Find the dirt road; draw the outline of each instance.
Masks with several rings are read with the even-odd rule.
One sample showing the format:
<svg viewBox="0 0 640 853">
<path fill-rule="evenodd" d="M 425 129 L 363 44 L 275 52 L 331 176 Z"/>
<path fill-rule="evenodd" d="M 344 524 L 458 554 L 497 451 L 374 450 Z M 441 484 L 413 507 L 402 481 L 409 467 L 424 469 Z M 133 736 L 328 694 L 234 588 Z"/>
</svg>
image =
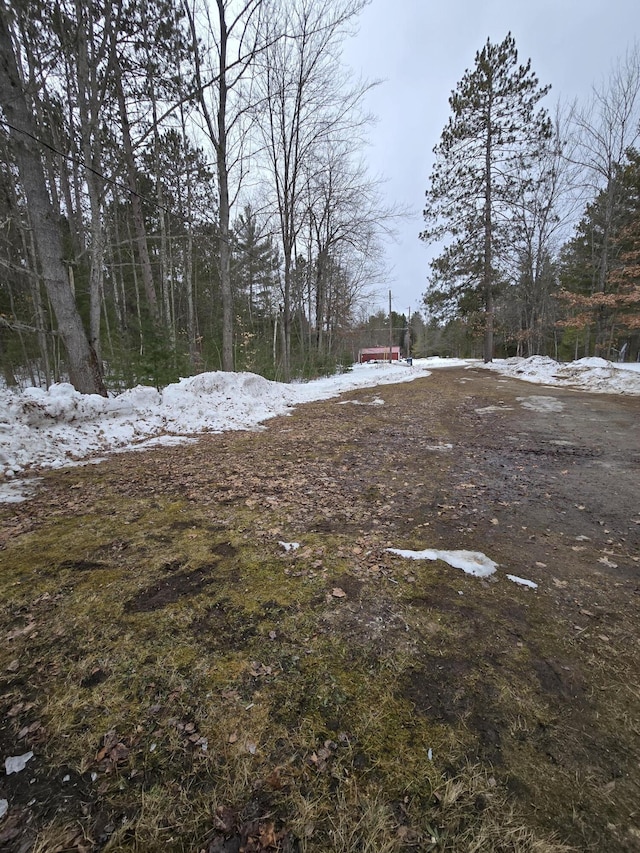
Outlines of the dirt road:
<svg viewBox="0 0 640 853">
<path fill-rule="evenodd" d="M 280 420 L 273 452 L 279 460 L 302 453 L 320 460 L 322 499 L 315 490 L 291 510 L 301 529 L 355 534 L 366 541 L 418 550 L 428 548 L 480 550 L 500 566 L 490 581 L 462 580 L 448 568 L 421 584 L 419 564 L 391 563 L 399 575 L 418 578 L 409 605 L 440 626 L 404 686 L 417 711 L 446 724 L 461 720 L 477 736 L 477 750 L 468 756 L 499 768 L 516 797 L 547 827 L 586 851 L 640 850 L 640 430 L 640 399 L 541 387 L 474 370 L 451 369 L 409 385 L 383 387 L 352 396 L 356 405 L 309 407 L 295 417 L 295 430 Z M 538 583 L 536 592 L 505 580 L 506 573 Z M 375 605 L 361 592 L 359 609 Z M 341 410 L 342 422 L 336 431 L 335 413 Z"/>
<path fill-rule="evenodd" d="M 478 757 L 501 769 L 518 798 L 529 805 L 546 824 L 584 850 L 640 850 L 640 446 L 640 400 L 543 387 L 495 377 L 480 370 L 450 370 L 409 387 L 387 388 L 376 393 L 385 400 L 382 429 L 389 437 L 383 490 L 395 513 L 385 532 L 400 547 L 480 550 L 500 564 L 497 583 L 477 594 L 451 588 L 451 578 L 420 592 L 413 604 L 447 618 L 454 629 L 423 668 L 417 668 L 408 689 L 418 711 L 450 721 L 458 714 L 478 735 Z M 504 581 L 504 572 L 538 583 L 535 593 Z M 380 435 L 368 447 L 366 439 L 361 459 L 376 456 Z"/>
</svg>

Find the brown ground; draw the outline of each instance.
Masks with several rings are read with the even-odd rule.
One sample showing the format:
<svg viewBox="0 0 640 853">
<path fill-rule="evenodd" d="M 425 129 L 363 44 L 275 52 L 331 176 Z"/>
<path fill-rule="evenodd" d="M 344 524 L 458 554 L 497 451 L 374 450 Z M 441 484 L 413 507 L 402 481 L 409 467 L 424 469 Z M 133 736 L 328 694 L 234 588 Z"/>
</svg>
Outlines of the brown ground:
<svg viewBox="0 0 640 853">
<path fill-rule="evenodd" d="M 0 797 L 9 800 L 9 814 L 0 821 L 0 849 L 21 850 L 163 849 L 141 840 L 140 829 L 119 835 L 113 818 L 136 827 L 137 799 L 115 794 L 139 784 L 136 758 L 148 724 L 132 698 L 127 720 L 131 731 L 109 736 L 115 711 L 102 710 L 104 726 L 94 721 L 116 669 L 116 641 L 136 631 L 136 648 L 153 632 L 153 620 L 167 619 L 192 673 L 191 643 L 201 657 L 232 656 L 238 672 L 205 676 L 208 702 L 260 703 L 285 731 L 302 731 L 312 718 L 321 752 L 311 754 L 315 772 L 322 773 L 359 726 L 369 671 L 407 715 L 401 736 L 388 722 L 396 762 L 409 768 L 428 730 L 434 758 L 427 771 L 452 779 L 470 764 L 485 769 L 491 785 L 506 790 L 525 827 L 585 851 L 640 851 L 640 400 L 531 385 L 478 370 L 447 369 L 412 383 L 358 391 L 268 422 L 264 431 L 207 436 L 194 445 L 117 456 L 101 466 L 47 473 L 43 488 L 31 501 L 0 511 L 0 583 L 4 597 L 0 626 L 5 647 L 0 654 L 0 758 L 33 749 L 37 759 L 23 773 L 0 778 Z M 238 811 L 255 800 L 236 789 L 236 801 L 215 820 L 196 819 L 188 841 L 172 841 L 165 849 L 245 850 L 383 849 L 352 842 L 306 843 L 273 793 L 259 816 Z M 362 737 L 343 778 L 364 778 L 388 799 L 396 846 L 385 849 L 473 849 L 447 840 L 446 819 L 426 828 L 411 813 L 411 775 L 389 784 L 385 748 Z M 478 550 L 500 564 L 488 581 L 471 577 L 442 563 L 413 562 L 388 554 L 387 547 Z M 146 708 L 165 707 L 178 688 L 162 672 L 162 659 L 146 649 Z M 77 604 L 109 592 L 108 616 L 119 632 L 102 629 L 87 642 Z M 340 643 L 340 664 L 353 670 L 353 688 L 335 672 L 329 693 L 327 668 L 302 665 L 329 642 Z M 192 697 L 186 733 L 208 732 L 211 755 L 215 728 L 197 700 L 205 675 L 180 688 Z M 64 746 L 77 737 L 87 742 L 90 758 L 68 757 L 70 780 L 62 787 Z M 283 739 L 263 760 L 261 780 L 285 761 Z M 56 724 L 66 689 L 73 692 L 74 720 Z M 69 817 L 60 840 L 47 834 L 61 808 Z M 509 582 L 508 573 L 535 581 L 536 591 Z M 286 786 L 301 786 L 309 770 L 292 771 Z M 280 553 L 279 540 L 301 542 L 297 552 Z M 197 766 L 182 763 L 180 772 L 198 778 Z M 429 804 L 437 807 L 440 794 L 432 780 Z M 265 664 L 269 640 L 282 643 Z M 96 794 L 90 772 L 106 780 Z M 482 813 L 485 795 L 478 794 L 472 808 Z M 490 843 L 476 849 L 525 849 Z M 325 796 L 335 796 L 336 775 Z M 464 821 L 449 833 L 464 835 Z M 189 600 L 189 616 L 177 607 Z M 291 746 L 287 767 L 296 767 Z"/>
</svg>

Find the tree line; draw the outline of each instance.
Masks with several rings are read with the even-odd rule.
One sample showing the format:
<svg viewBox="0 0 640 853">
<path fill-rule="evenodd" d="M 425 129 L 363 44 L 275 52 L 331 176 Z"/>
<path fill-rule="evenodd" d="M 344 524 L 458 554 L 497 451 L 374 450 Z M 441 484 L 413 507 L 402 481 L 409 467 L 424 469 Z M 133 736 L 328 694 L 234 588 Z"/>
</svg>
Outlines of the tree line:
<svg viewBox="0 0 640 853">
<path fill-rule="evenodd" d="M 0 7 L 0 354 L 5 382 L 43 384 L 67 377 L 80 391 L 100 393 L 145 381 L 160 385 L 199 370 L 250 369 L 278 379 L 332 370 L 340 358 L 344 330 L 352 326 L 362 292 L 382 274 L 381 238 L 392 229 L 399 210 L 388 206 L 364 164 L 362 150 L 370 118 L 362 108 L 370 83 L 354 79 L 342 66 L 341 47 L 367 0 L 55 0 L 3 0 Z"/>
<path fill-rule="evenodd" d="M 424 240 L 445 247 L 431 263 L 424 317 L 362 315 L 369 287 L 384 278 L 382 241 L 402 213 L 384 202 L 377 182 L 368 174 L 362 152 L 370 120 L 362 103 L 370 84 L 344 72 L 340 51 L 368 0 L 95 0 L 4 0 L 0 5 L 0 358 L 4 382 L 42 384 L 68 378 L 80 391 L 102 393 L 147 381 L 159 386 L 196 371 L 249 369 L 279 380 L 331 371 L 355 358 L 359 346 L 388 340 L 388 327 L 407 354 L 510 355 L 637 357 L 640 340 L 640 61 L 637 48 L 626 55 L 587 105 L 558 108 L 553 117 L 543 105 L 549 87 L 540 85 L 529 61 L 521 65 L 512 35 L 497 45 L 488 40 L 450 97 L 451 117 L 441 136 L 426 198 Z"/>
<path fill-rule="evenodd" d="M 640 53 L 637 46 L 616 64 L 608 80 L 594 90 L 590 103 L 559 108 L 552 117 L 542 103 L 550 87 L 541 85 L 529 62 L 520 64 L 514 38 L 510 34 L 498 45 L 488 40 L 449 98 L 451 115 L 434 150 L 435 160 L 426 195 L 422 240 L 445 247 L 431 262 L 428 289 L 423 299 L 431 328 L 432 347 L 446 353 L 482 355 L 488 362 L 496 352 L 504 356 L 545 354 L 564 359 L 595 355 L 607 358 L 638 358 L 640 341 Z"/>
</svg>

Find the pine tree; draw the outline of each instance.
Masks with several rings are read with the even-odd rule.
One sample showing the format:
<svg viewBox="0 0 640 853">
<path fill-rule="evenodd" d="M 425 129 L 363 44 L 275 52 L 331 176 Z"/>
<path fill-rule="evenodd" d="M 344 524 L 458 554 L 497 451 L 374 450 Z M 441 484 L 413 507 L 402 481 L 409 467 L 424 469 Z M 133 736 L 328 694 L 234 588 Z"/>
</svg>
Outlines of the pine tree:
<svg viewBox="0 0 640 853">
<path fill-rule="evenodd" d="M 250 204 L 246 204 L 234 224 L 234 237 L 232 267 L 232 276 L 238 308 L 246 309 L 250 326 L 272 314 L 278 267 L 278 257 L 270 234 L 266 233 L 266 226 L 260 223 L 256 214 Z"/>
<path fill-rule="evenodd" d="M 587 207 L 573 237 L 564 247 L 562 256 L 560 304 L 564 309 L 565 317 L 559 321 L 558 326 L 583 332 L 585 355 L 589 355 L 593 346 L 596 355 L 610 357 L 626 342 L 636 351 L 638 346 L 637 334 L 640 329 L 640 153 L 630 148 L 626 154 L 626 162 L 619 164 L 612 171 L 616 200 L 615 208 L 610 209 L 609 187 L 601 191 Z M 601 286 L 601 260 L 605 253 L 608 271 Z"/>
<path fill-rule="evenodd" d="M 514 39 L 509 33 L 501 44 L 487 43 L 476 55 L 474 69 L 465 73 L 449 100 L 452 114 L 434 151 L 436 159 L 426 196 L 427 201 L 424 213 L 427 229 L 419 236 L 429 243 L 449 236 L 451 240 L 439 257 L 432 261 L 431 292 L 424 300 L 432 307 L 437 306 L 468 314 L 484 310 L 484 360 L 491 361 L 493 350 L 494 298 L 501 279 L 501 263 L 505 258 L 510 236 L 509 227 L 513 206 L 534 181 L 532 168 L 551 135 L 551 123 L 546 112 L 537 104 L 550 88 L 540 86 L 529 61 L 520 66 Z"/>
</svg>

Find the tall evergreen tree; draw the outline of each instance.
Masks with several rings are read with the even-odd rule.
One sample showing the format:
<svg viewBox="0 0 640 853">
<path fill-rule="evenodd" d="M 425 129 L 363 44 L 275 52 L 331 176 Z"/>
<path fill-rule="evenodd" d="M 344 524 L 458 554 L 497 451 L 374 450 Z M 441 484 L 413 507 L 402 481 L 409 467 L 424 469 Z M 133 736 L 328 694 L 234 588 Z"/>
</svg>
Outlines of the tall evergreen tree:
<svg viewBox="0 0 640 853">
<path fill-rule="evenodd" d="M 574 330 L 577 350 L 578 334 L 582 332 L 585 356 L 591 354 L 611 358 L 625 342 L 630 343 L 633 353 L 638 349 L 637 331 L 640 327 L 640 153 L 629 148 L 624 162 L 612 170 L 612 180 L 616 186 L 616 203 L 614 211 L 610 207 L 610 186 L 598 193 L 594 200 L 589 203 L 572 239 L 564 246 L 561 258 L 561 302 L 565 309 L 565 318 L 560 321 L 561 326 Z M 608 272 L 605 281 L 601 285 L 601 262 L 606 252 Z"/>
<path fill-rule="evenodd" d="M 439 257 L 432 261 L 431 294 L 426 297 L 428 304 L 453 307 L 462 312 L 471 312 L 482 307 L 485 319 L 484 360 L 491 361 L 493 352 L 494 298 L 501 279 L 500 269 L 508 242 L 510 221 L 514 205 L 534 180 L 532 168 L 552 132 L 548 113 L 537 105 L 550 88 L 540 86 L 530 62 L 519 64 L 515 41 L 509 33 L 501 44 L 495 45 L 489 41 L 476 55 L 474 69 L 467 70 L 449 100 L 452 114 L 434 151 L 436 159 L 426 196 L 425 219 L 427 229 L 419 236 L 427 242 L 440 240 L 449 235 L 452 239 Z"/>
</svg>

